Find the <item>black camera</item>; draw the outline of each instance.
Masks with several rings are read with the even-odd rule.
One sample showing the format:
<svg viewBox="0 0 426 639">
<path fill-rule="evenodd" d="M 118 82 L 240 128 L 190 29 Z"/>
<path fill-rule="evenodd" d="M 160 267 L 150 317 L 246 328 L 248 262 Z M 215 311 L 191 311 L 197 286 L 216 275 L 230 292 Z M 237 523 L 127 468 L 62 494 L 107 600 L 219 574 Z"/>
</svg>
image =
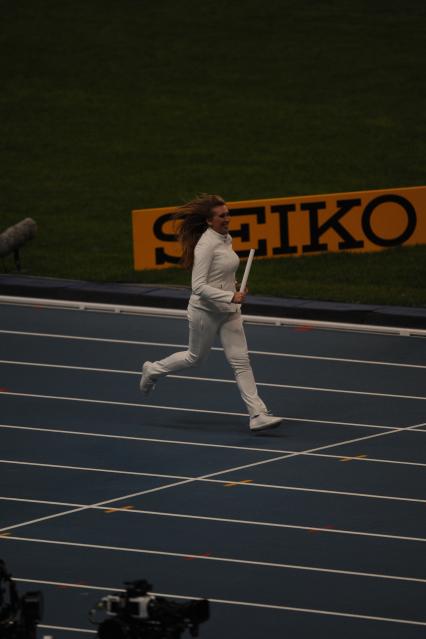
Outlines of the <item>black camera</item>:
<svg viewBox="0 0 426 639">
<path fill-rule="evenodd" d="M 187 628 L 193 637 L 198 636 L 199 625 L 209 619 L 209 603 L 207 599 L 197 600 L 192 600 L 186 603 L 179 603 L 162 597 L 158 597 L 148 594 L 152 589 L 152 585 L 143 579 L 132 582 L 125 582 L 126 589 L 124 593 L 115 593 L 102 598 L 91 611 L 89 617 L 92 623 L 98 626 L 98 639 L 178 639 Z M 99 622 L 99 611 L 106 617 Z"/>
<path fill-rule="evenodd" d="M 37 624 L 42 618 L 43 601 L 41 591 L 28 592 L 19 597 L 11 575 L 7 570 L 4 561 L 0 560 L 0 639 L 36 639 L 36 632 Z"/>
</svg>

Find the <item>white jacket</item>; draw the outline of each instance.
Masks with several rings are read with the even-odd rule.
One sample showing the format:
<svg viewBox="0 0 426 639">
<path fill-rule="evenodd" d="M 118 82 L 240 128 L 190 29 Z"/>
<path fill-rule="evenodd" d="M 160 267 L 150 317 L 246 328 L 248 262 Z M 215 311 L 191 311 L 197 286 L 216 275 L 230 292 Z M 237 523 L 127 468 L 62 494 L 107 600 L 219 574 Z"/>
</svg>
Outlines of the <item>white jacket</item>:
<svg viewBox="0 0 426 639">
<path fill-rule="evenodd" d="M 225 235 L 218 233 L 209 227 L 202 235 L 195 247 L 194 254 L 194 262 L 192 272 L 192 293 L 189 303 L 193 307 L 215 312 L 233 312 L 240 311 L 240 305 L 231 302 L 236 290 L 235 283 L 235 274 L 239 265 L 239 258 L 232 248 L 232 239 L 229 233 Z"/>
</svg>

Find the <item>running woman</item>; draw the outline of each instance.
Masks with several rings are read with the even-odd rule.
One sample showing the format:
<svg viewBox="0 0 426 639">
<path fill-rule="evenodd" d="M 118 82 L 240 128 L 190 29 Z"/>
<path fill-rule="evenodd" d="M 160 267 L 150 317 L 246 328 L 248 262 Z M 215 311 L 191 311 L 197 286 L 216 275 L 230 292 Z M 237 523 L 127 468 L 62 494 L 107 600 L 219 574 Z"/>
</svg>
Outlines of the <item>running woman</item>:
<svg viewBox="0 0 426 639">
<path fill-rule="evenodd" d="M 248 290 L 236 291 L 235 274 L 239 266 L 239 258 L 232 248 L 232 239 L 228 232 L 230 217 L 229 210 L 223 198 L 217 195 L 202 195 L 178 208 L 175 217 L 179 224 L 177 235 L 182 247 L 182 265 L 192 271 L 192 292 L 188 307 L 189 331 L 189 345 L 188 350 L 175 353 L 161 360 L 153 362 L 147 361 L 143 364 L 140 390 L 146 395 L 154 388 L 158 378 L 183 369 L 197 366 L 206 358 L 218 333 L 226 357 L 233 370 L 238 387 L 249 414 L 249 429 L 254 432 L 276 427 L 283 419 L 270 413 L 258 394 L 249 358 L 247 344 L 242 321 L 240 305 L 244 302 Z"/>
</svg>

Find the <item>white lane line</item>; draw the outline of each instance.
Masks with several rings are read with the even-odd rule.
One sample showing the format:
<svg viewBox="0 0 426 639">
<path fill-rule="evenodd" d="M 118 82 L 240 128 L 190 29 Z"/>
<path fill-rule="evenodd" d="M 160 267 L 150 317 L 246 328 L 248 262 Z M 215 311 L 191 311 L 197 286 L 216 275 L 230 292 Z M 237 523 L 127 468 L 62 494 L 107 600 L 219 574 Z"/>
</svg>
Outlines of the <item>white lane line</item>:
<svg viewBox="0 0 426 639">
<path fill-rule="evenodd" d="M 306 386 L 261 382 L 257 382 L 257 386 L 272 388 L 298 390 L 329 393 L 346 394 L 376 397 L 385 397 L 399 399 L 419 400 L 426 401 L 426 396 L 417 396 L 398 394 L 360 391 L 345 389 Z M 11 365 L 20 366 L 37 367 L 79 371 L 84 372 L 93 372 L 105 374 L 118 374 L 125 375 L 140 376 L 140 371 L 132 371 L 113 369 L 106 369 L 100 368 L 53 364 L 34 362 L 29 362 L 6 360 L 0 360 L 0 365 Z M 174 379 L 188 381 L 236 384 L 236 381 L 222 378 L 213 378 L 197 376 L 179 375 L 170 374 L 168 377 Z"/>
<path fill-rule="evenodd" d="M 384 397 L 400 399 L 421 400 L 426 401 L 426 396 L 416 396 L 390 393 L 372 392 L 333 388 L 307 386 L 299 385 L 282 384 L 265 382 L 256 382 L 257 386 L 282 389 L 300 390 L 307 391 L 330 393 L 345 394 L 376 397 Z M 235 380 L 228 380 L 224 379 L 182 375 L 167 375 L 171 378 L 183 380 L 208 382 L 229 383 L 236 384 Z M 140 375 L 140 371 L 135 373 L 129 373 Z M 114 371 L 106 371 L 110 373 Z"/>
<path fill-rule="evenodd" d="M 21 397 L 31 399 L 41 399 L 65 401 L 105 405 L 122 406 L 134 408 L 163 410 L 175 412 L 186 412 L 198 414 L 220 415 L 236 417 L 243 417 L 247 419 L 247 414 L 236 412 L 199 409 L 171 406 L 158 405 L 143 403 L 145 404 L 126 402 L 120 402 L 108 400 L 100 400 L 85 398 L 47 395 L 28 393 L 20 393 L 0 390 L 0 396 Z M 306 422 L 347 426 L 356 426 L 370 428 L 382 429 L 388 432 L 394 432 L 396 427 L 389 427 L 365 424 L 357 423 L 328 421 L 326 420 L 291 418 L 293 417 L 284 417 L 285 421 Z M 404 431 L 408 431 L 408 429 L 398 429 Z M 303 454 L 302 450 L 299 454 Z"/>
<path fill-rule="evenodd" d="M 133 493 L 93 504 L 90 506 L 102 506 L 126 499 L 143 495 L 181 486 L 199 481 L 203 479 L 210 479 L 219 475 L 224 475 L 257 466 L 296 457 L 304 452 L 317 452 L 321 450 L 326 450 L 367 440 L 394 434 L 410 428 L 417 428 L 419 424 L 405 428 L 395 428 L 394 430 L 374 434 L 334 443 L 287 455 L 282 455 L 268 459 L 227 469 L 181 481 L 171 483 L 141 491 L 137 493 Z M 85 508 L 74 509 L 53 515 L 49 515 L 4 528 L 0 530 L 0 532 L 34 524 L 51 519 L 53 519 L 85 510 Z"/>
<path fill-rule="evenodd" d="M 158 342 L 150 342 L 138 340 L 129 340 L 109 338 L 102 338 L 96 337 L 61 334 L 23 331 L 3 330 L 0 329 L 0 334 L 8 334 L 21 336 L 38 337 L 58 339 L 84 341 L 90 341 L 104 343 L 109 343 L 131 345 L 164 347 L 169 348 L 187 349 L 188 345 L 186 344 L 182 344 Z M 222 350 L 222 349 L 215 347 L 215 350 Z"/>
<path fill-rule="evenodd" d="M 288 454 L 300 452 L 300 451 L 277 448 L 262 448 L 199 442 L 163 439 L 98 433 L 47 428 L 12 425 L 0 424 L 0 429 L 25 430 L 53 434 L 60 434 L 76 436 L 102 438 L 118 440 L 165 444 L 236 450 L 251 452 L 258 452 L 283 453 Z M 355 458 L 357 462 L 377 463 L 425 468 L 426 463 L 391 459 L 387 459 L 368 457 Z M 322 453 L 312 453 L 301 451 L 301 456 L 338 460 L 342 459 L 342 455 Z M 405 429 L 401 432 L 416 433 L 426 433 L 424 430 L 417 430 L 422 424 L 411 428 L 410 430 Z M 394 430 L 388 427 L 376 427 L 388 430 Z M 284 421 L 292 418 L 283 418 Z"/>
<path fill-rule="evenodd" d="M 90 341 L 130 345 L 163 347 L 167 348 L 182 349 L 187 349 L 189 345 L 185 344 L 146 341 L 136 340 L 128 340 L 108 338 L 101 338 L 71 335 L 20 331 L 4 330 L 0 330 L 0 333 L 34 337 L 54 338 L 59 339 Z M 390 366 L 395 367 L 419 369 L 426 369 L 426 365 L 383 361 L 343 358 L 324 356 L 274 352 L 258 350 L 249 350 L 249 353 L 253 355 L 277 357 L 302 359 L 366 365 Z M 215 351 L 223 351 L 222 347 L 211 347 Z"/>
<path fill-rule="evenodd" d="M 315 419 L 299 417 L 291 417 L 287 416 L 282 418 L 284 421 L 308 423 L 309 424 L 322 424 L 334 426 L 353 427 L 357 427 L 373 429 L 388 430 L 393 430 L 394 427 L 372 424 L 353 422 L 348 422 L 331 420 Z M 247 417 L 247 414 L 243 413 L 224 413 L 236 416 L 243 416 Z M 158 408 L 163 408 L 163 406 L 157 405 L 148 405 L 149 407 Z M 199 445 L 214 446 L 218 446 L 213 444 L 201 444 Z M 194 409 L 198 412 L 206 412 L 202 409 Z M 6 394 L 6 392 L 0 390 L 0 394 Z M 140 404 L 141 407 L 147 406 L 147 404 Z M 216 411 L 205 411 L 208 413 Z M 167 440 L 157 440 L 162 442 Z M 219 412 L 219 414 L 223 414 L 223 412 Z M 6 427 L 8 425 L 2 425 Z"/>
<path fill-rule="evenodd" d="M 370 435 L 314 448 L 307 450 L 271 458 L 256 462 L 207 474 L 202 476 L 175 482 L 135 493 L 133 493 L 108 500 L 92 504 L 86 508 L 76 509 L 55 514 L 50 515 L 0 529 L 1 532 L 14 529 L 52 519 L 61 517 L 90 508 L 92 506 L 101 506 L 123 500 L 184 485 L 206 479 L 210 479 L 217 476 L 239 471 L 274 462 L 295 457 L 300 455 L 304 452 L 316 452 L 346 445 L 393 434 L 405 430 L 404 428 L 397 428 L 391 431 L 382 432 Z M 407 429 L 414 427 L 407 427 Z"/>
<path fill-rule="evenodd" d="M 89 634 L 97 634 L 97 631 L 75 627 L 60 626 L 54 625 L 41 624 L 37 624 L 37 628 L 48 630 L 57 630 L 62 631 L 75 632 Z"/>
<path fill-rule="evenodd" d="M 353 530 L 296 525 L 273 522 L 256 521 L 232 518 L 226 518 L 211 516 L 205 516 L 171 512 L 155 511 L 134 508 L 130 509 L 122 509 L 117 505 L 117 512 L 125 514 L 141 514 L 151 516 L 204 521 L 231 524 L 286 529 L 321 533 L 340 534 L 351 536 L 369 537 L 381 539 L 414 542 L 426 542 L 426 538 L 384 533 L 373 533 Z M 27 503 L 65 507 L 86 507 L 87 504 L 30 499 L 0 496 L 0 500 L 21 503 Z M 93 510 L 106 511 L 106 507 L 92 507 Z"/>
<path fill-rule="evenodd" d="M 417 432 L 424 432 L 422 431 L 416 431 L 417 428 L 421 428 L 425 426 L 426 426 L 426 423 L 421 423 L 419 424 L 413 425 L 411 428 L 412 431 Z"/>
<path fill-rule="evenodd" d="M 78 431 L 26 426 L 0 424 L 0 428 L 6 429 L 32 431 L 53 434 L 111 439 L 122 441 L 136 441 L 141 442 L 188 446 L 236 450 L 250 452 L 295 453 L 299 451 L 276 448 L 263 448 L 209 443 L 177 440 L 170 440 L 164 439 L 110 434 L 96 433 L 84 431 Z M 403 465 L 418 467 L 426 467 L 426 463 L 368 457 L 356 458 L 356 461 L 388 464 Z M 315 457 L 329 459 L 341 459 L 343 455 L 336 455 L 324 453 L 307 453 L 302 451 L 301 455 L 309 457 Z M 418 431 L 419 425 L 402 432 L 415 433 L 426 433 L 422 430 Z M 382 429 L 392 430 L 389 426 Z"/>
<path fill-rule="evenodd" d="M 258 608 L 298 612 L 303 612 L 330 616 L 334 616 L 358 619 L 425 626 L 426 622 L 396 618 L 392 618 L 336 611 L 295 607 L 254 602 L 249 602 L 212 598 L 208 597 L 209 602 L 223 604 Z M 62 582 L 22 578 L 14 577 L 14 581 L 21 583 L 25 583 L 73 588 L 78 589 L 87 589 L 105 592 L 126 592 L 123 588 L 99 586 L 95 586 L 84 584 L 76 584 L 68 582 Z M 201 598 L 200 596 L 186 595 L 180 595 L 173 593 L 150 592 L 153 596 L 188 600 Z M 39 625 L 38 627 L 46 627 L 53 628 L 53 626 L 43 626 Z"/>
<path fill-rule="evenodd" d="M 148 477 L 162 479 L 182 480 L 183 484 L 187 481 L 196 481 L 208 483 L 225 484 L 230 480 L 206 479 L 186 476 L 139 472 L 137 471 L 127 471 L 112 469 L 86 467 L 21 461 L 0 459 L 0 464 L 5 464 L 64 470 L 123 475 L 127 476 Z M 336 491 L 328 489 L 323 489 L 302 487 L 249 482 L 251 483 L 242 485 L 249 487 L 261 488 L 277 490 L 325 494 L 382 500 L 421 503 L 426 503 L 426 499 L 404 497 L 344 491 Z M 88 504 L 88 508 L 95 507 Z"/>
<path fill-rule="evenodd" d="M 141 477 L 148 477 L 164 479 L 179 479 L 184 480 L 193 479 L 190 477 L 184 476 L 154 473 L 149 473 L 137 471 L 129 471 L 114 469 L 94 468 L 81 466 L 65 465 L 54 464 L 34 462 L 13 460 L 0 459 L 0 464 L 8 464 L 35 467 L 56 469 L 61 470 L 82 471 L 87 472 L 102 473 L 123 475 Z"/>
<path fill-rule="evenodd" d="M 388 366 L 402 368 L 426 369 L 426 365 L 401 363 L 375 360 L 366 360 L 346 358 L 341 358 L 326 356 L 310 355 L 286 353 L 277 353 L 267 351 L 251 350 L 248 352 L 253 355 L 290 358 L 323 361 L 339 363 L 345 363 L 361 365 Z"/>
<path fill-rule="evenodd" d="M 230 483 L 228 479 L 224 480 L 175 475 L 171 475 L 148 473 L 136 471 L 127 471 L 112 469 L 86 467 L 54 464 L 34 462 L 11 460 L 0 459 L 0 464 L 5 464 L 16 465 L 63 470 L 81 471 L 97 473 L 116 474 L 120 475 L 182 480 L 183 483 L 194 481 L 209 483 L 224 484 Z M 393 501 L 397 501 L 419 503 L 426 503 L 426 499 L 404 497 L 344 491 L 293 486 L 268 484 L 262 483 L 251 482 L 248 484 L 242 484 L 242 486 L 278 490 L 335 495 Z M 282 459 L 296 455 L 299 453 L 292 453 L 279 459 Z M 88 509 L 94 507 L 94 505 L 87 505 Z M 264 462 L 255 462 L 258 464 Z M 267 461 L 275 461 L 276 459 Z"/>
<path fill-rule="evenodd" d="M 279 562 L 258 561 L 228 557 L 175 552 L 163 551 L 141 548 L 82 543 L 58 540 L 13 536 L 5 536 L 1 538 L 6 541 L 20 541 L 32 543 L 82 548 L 88 548 L 96 550 L 105 550 L 166 557 L 199 559 L 205 561 L 262 567 L 293 570 L 320 573 L 343 575 L 348 575 L 358 577 L 369 578 L 416 583 L 426 583 L 426 578 L 387 574 L 383 573 L 372 573 L 364 571 L 355 571 L 339 569 L 325 568 L 314 566 L 294 564 Z"/>
<path fill-rule="evenodd" d="M 82 403 L 90 403 L 104 405 L 112 405 L 139 408 L 152 408 L 176 412 L 185 412 L 201 414 L 223 415 L 227 416 L 248 418 L 247 413 L 243 413 L 224 411 L 202 409 L 186 408 L 171 406 L 144 404 L 128 402 L 120 402 L 105 400 L 100 400 L 84 398 L 59 396 L 25 393 L 21 393 L 6 391 L 0 391 L 0 396 L 22 397 L 40 399 L 47 399 L 65 401 L 72 401 Z"/>
<path fill-rule="evenodd" d="M 199 442 L 163 439 L 98 433 L 89 432 L 36 427 L 0 424 L 0 428 L 19 430 L 26 430 L 40 432 L 88 437 L 94 437 L 130 441 L 176 445 L 226 449 L 252 452 L 295 453 L 299 451 L 276 448 L 262 448 Z M 391 459 L 387 459 L 368 457 L 356 458 L 357 462 L 385 463 L 384 464 L 404 465 L 416 467 L 426 467 L 426 463 Z M 302 452 L 301 456 L 314 457 L 328 459 L 341 459 L 343 455 L 336 455 L 324 453 L 310 453 Z M 384 430 L 394 430 L 389 427 L 333 422 L 321 422 L 324 423 L 340 425 L 362 426 L 368 428 L 376 428 Z M 408 430 L 402 432 L 415 433 L 426 433 L 426 431 L 416 429 L 423 425 L 418 425 Z M 315 421 L 293 418 L 283 418 L 283 421 L 291 420 L 303 422 L 306 421 L 310 422 Z"/>
<path fill-rule="evenodd" d="M 79 431 L 27 426 L 20 425 L 0 424 L 0 429 L 31 431 L 52 434 L 60 434 L 81 437 L 92 437 L 104 439 L 111 439 L 121 441 L 133 441 L 160 444 L 187 446 L 224 449 L 252 452 L 292 453 L 299 451 L 276 448 L 262 448 L 250 446 L 243 446 L 197 442 L 187 440 L 174 440 L 133 436 L 98 433 L 87 431 Z M 398 463 L 419 466 L 426 466 L 422 463 L 377 459 L 373 458 L 360 458 L 359 461 L 373 461 L 387 463 Z M 306 453 L 302 453 L 307 456 L 331 458 L 339 458 L 342 456 L 322 453 Z M 412 430 L 407 432 L 425 432 Z M 383 427 L 387 430 L 392 430 L 391 428 Z"/>
</svg>

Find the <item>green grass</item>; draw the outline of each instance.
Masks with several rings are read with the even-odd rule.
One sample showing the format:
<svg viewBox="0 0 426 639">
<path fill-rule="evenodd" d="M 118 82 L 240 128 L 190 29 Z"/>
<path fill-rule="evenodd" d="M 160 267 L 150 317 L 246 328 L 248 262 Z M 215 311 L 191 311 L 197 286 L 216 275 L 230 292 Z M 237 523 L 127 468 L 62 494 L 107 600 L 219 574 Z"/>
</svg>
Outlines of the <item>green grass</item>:
<svg viewBox="0 0 426 639">
<path fill-rule="evenodd" d="M 419 185 L 425 182 L 425 133 L 424 36 L 426 5 L 421 0 L 325 0 L 321 2 L 283 0 L 197 1 L 81 0 L 22 0 L 18 3 L 0 0 L 0 70 L 3 83 L 0 99 L 0 230 L 30 215 L 40 225 L 37 240 L 23 252 L 24 265 L 31 274 L 88 279 L 153 282 L 187 278 L 184 273 L 170 271 L 134 273 L 132 266 L 131 209 L 177 204 L 201 191 L 216 192 L 231 200 Z M 251 284 L 252 292 L 299 297 L 423 305 L 426 301 L 418 283 L 426 256 L 420 247 L 401 252 L 393 251 L 367 256 L 326 256 L 258 262 Z"/>
</svg>

